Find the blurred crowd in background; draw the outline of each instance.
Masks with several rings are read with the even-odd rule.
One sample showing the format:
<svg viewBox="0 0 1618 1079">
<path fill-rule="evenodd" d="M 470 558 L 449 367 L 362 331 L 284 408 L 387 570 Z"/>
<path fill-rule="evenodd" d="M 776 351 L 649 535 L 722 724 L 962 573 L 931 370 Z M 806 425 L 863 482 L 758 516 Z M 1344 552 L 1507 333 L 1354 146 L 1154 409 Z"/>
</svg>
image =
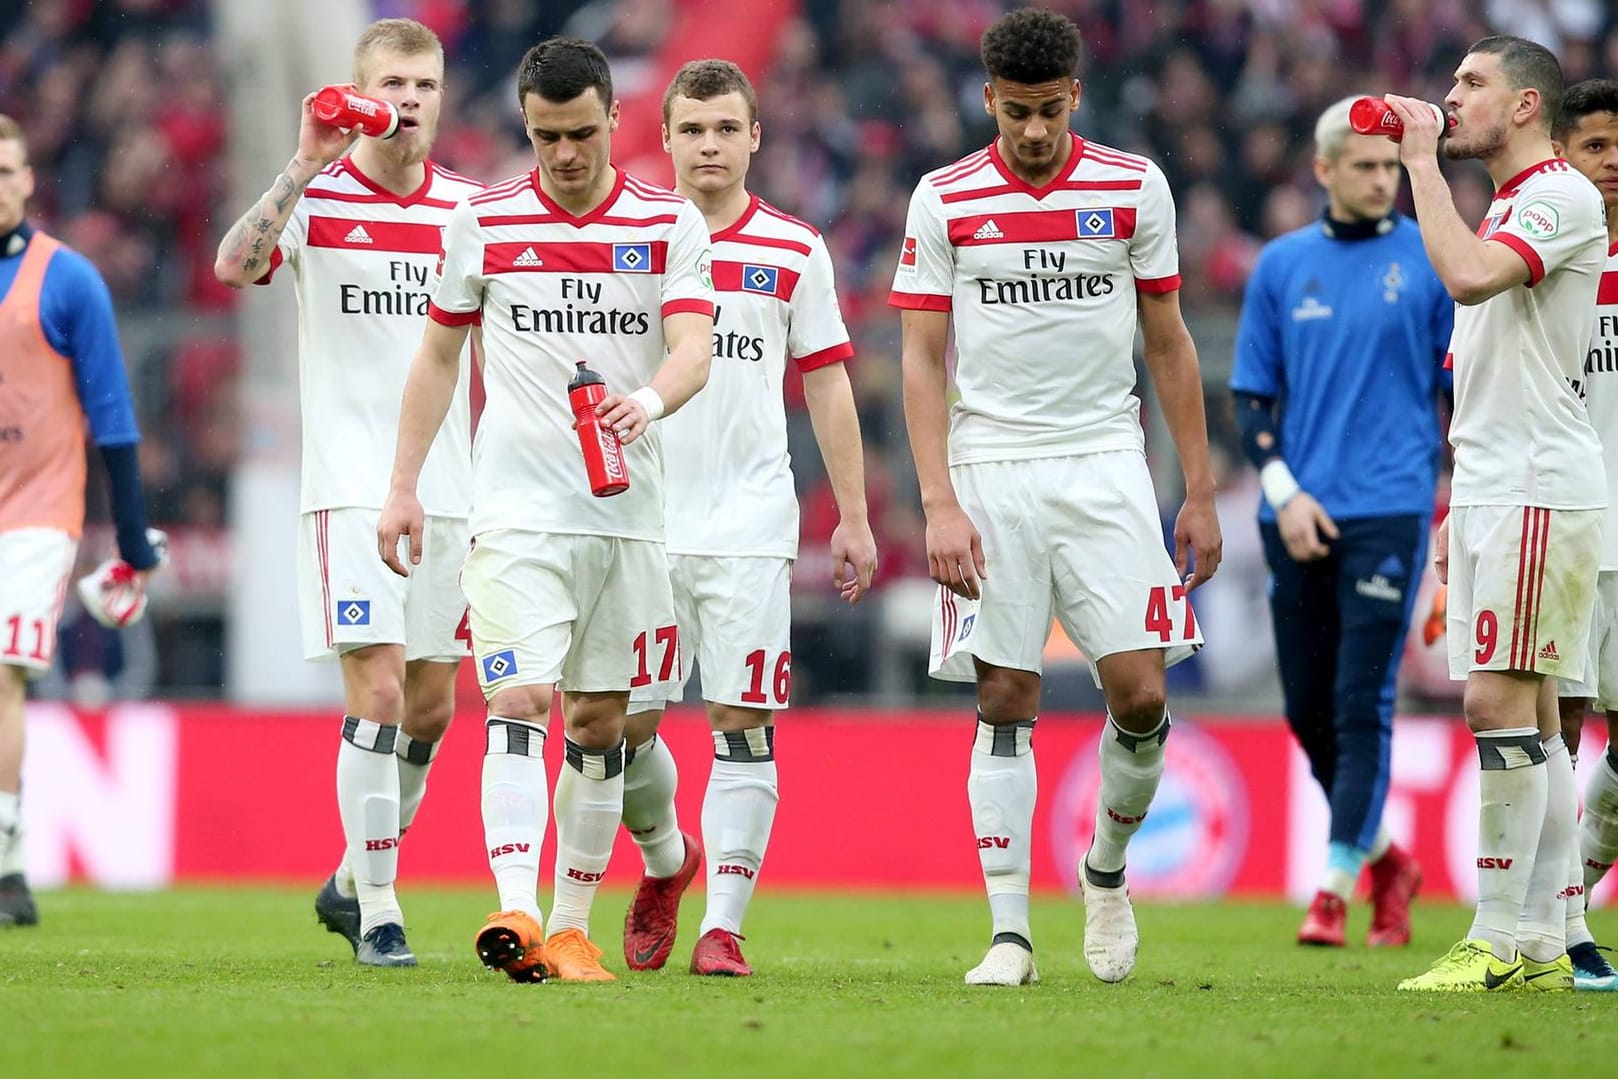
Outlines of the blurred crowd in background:
<svg viewBox="0 0 1618 1079">
<path fill-rule="evenodd" d="M 164 646 L 83 636 L 66 661 L 115 678 L 116 692 L 215 695 L 221 682 L 221 601 L 229 579 L 225 508 L 233 467 L 241 452 L 232 294 L 210 272 L 217 238 L 269 177 L 229 187 L 224 72 L 211 45 L 209 0 L 28 0 L 0 6 L 0 108 L 27 129 L 38 186 L 30 217 L 87 255 L 103 272 L 117 304 L 145 440 L 141 455 L 154 520 L 188 537 L 180 587 L 152 620 Z M 1325 106 L 1349 93 L 1393 90 L 1441 101 L 1465 45 L 1491 32 L 1513 32 L 1544 43 L 1560 57 L 1569 81 L 1618 71 L 1618 6 L 1583 0 L 1053 0 L 1083 31 L 1087 51 L 1077 129 L 1088 138 L 1155 158 L 1176 193 L 1186 316 L 1200 347 L 1221 480 L 1227 562 L 1197 602 L 1210 644 L 1181 680 L 1210 693 L 1237 696 L 1271 684 L 1264 573 L 1252 522 L 1257 486 L 1238 453 L 1224 385 L 1236 310 L 1260 245 L 1315 218 L 1323 202 L 1311 172 L 1313 122 Z M 901 412 L 897 315 L 885 304 L 911 189 L 920 175 L 989 142 L 994 128 L 982 105 L 978 36 L 1009 5 L 999 0 L 802 0 L 755 77 L 765 138 L 749 183 L 764 198 L 823 229 L 836 262 L 841 301 L 859 355 L 851 364 L 868 451 L 868 493 L 886 587 L 925 578 L 923 527 Z M 558 31 L 592 38 L 608 52 L 620 97 L 644 88 L 677 22 L 701 14 L 702 0 L 375 0 L 376 16 L 411 15 L 436 29 L 447 46 L 449 99 L 435 157 L 459 172 L 492 181 L 533 167 L 513 95 L 515 63 L 530 44 Z M 793 414 L 792 451 L 805 506 L 795 664 L 802 695 L 857 694 L 881 685 L 930 692 L 918 670 L 888 671 L 881 608 L 833 613 L 823 547 L 837 516 L 799 400 Z M 1479 221 L 1490 197 L 1486 174 L 1471 164 L 1452 171 L 1463 216 Z M 1161 484 L 1165 520 L 1172 520 L 1179 492 Z M 715 53 L 745 27 L 715 32 Z M 296 132 L 254 132 L 293 146 Z M 657 115 L 635 115 L 623 122 L 656 124 Z"/>
</svg>

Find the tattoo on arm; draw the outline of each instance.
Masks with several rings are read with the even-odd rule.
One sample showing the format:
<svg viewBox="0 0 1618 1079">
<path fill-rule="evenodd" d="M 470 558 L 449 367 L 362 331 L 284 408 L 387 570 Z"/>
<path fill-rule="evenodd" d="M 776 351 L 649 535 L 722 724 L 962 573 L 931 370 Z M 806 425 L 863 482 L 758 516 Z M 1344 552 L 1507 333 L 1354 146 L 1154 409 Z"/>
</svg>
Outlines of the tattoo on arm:
<svg viewBox="0 0 1618 1079">
<path fill-rule="evenodd" d="M 232 226 L 221 244 L 221 251 L 225 258 L 240 266 L 244 275 L 255 278 L 262 274 L 268 260 L 268 253 L 274 249 L 290 215 L 291 209 L 307 184 L 296 181 L 284 170 L 275 180 L 268 191 Z"/>
</svg>

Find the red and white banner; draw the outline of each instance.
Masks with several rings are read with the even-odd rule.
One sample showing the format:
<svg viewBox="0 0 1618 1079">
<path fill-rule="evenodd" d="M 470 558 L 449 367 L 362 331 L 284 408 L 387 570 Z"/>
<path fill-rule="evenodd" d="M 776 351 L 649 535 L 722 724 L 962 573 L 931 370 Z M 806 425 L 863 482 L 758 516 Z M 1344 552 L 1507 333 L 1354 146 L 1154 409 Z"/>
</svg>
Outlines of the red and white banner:
<svg viewBox="0 0 1618 1079">
<path fill-rule="evenodd" d="M 91 715 L 45 702 L 29 704 L 24 806 L 28 871 L 40 887 L 77 879 L 113 888 L 154 888 L 176 881 L 319 881 L 337 865 L 341 842 L 333 789 L 339 718 L 335 713 L 246 711 L 225 705 L 129 704 Z M 970 713 L 801 711 L 784 713 L 777 738 L 782 797 L 765 871 L 770 887 L 977 890 L 980 880 L 965 791 L 973 727 Z M 1177 714 L 1158 800 L 1130 849 L 1130 882 L 1136 894 L 1172 897 L 1312 895 L 1323 865 L 1327 828 L 1326 805 L 1281 720 L 1260 717 L 1206 721 Z M 1428 896 L 1473 895 L 1477 773 L 1475 744 L 1459 720 L 1405 717 L 1397 722 L 1387 814 L 1391 828 L 1424 864 Z M 401 875 L 406 881 L 487 882 L 478 805 L 483 743 L 481 716 L 463 711 L 435 763 L 422 811 L 402 846 Z M 1089 839 L 1097 781 L 1098 716 L 1042 716 L 1035 739 L 1040 786 L 1033 868 L 1036 888 L 1073 889 L 1075 866 Z M 664 736 L 684 770 L 678 798 L 681 821 L 696 832 L 712 744 L 700 711 L 676 709 L 665 719 Z M 621 837 L 608 880 L 628 885 L 639 873 L 639 857 L 627 837 Z M 1592 724 L 1581 753 L 1586 767 L 1595 764 L 1605 744 Z M 562 753 L 554 743 L 548 751 L 553 779 Z"/>
</svg>

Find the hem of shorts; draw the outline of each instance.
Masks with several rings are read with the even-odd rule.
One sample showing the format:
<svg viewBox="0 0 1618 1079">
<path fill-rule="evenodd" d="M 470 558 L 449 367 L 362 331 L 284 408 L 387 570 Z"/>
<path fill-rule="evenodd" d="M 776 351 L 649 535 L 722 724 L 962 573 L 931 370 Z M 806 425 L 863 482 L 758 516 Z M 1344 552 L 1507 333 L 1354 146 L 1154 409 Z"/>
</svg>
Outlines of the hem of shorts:
<svg viewBox="0 0 1618 1079">
<path fill-rule="evenodd" d="M 949 654 L 942 659 L 938 668 L 934 670 L 929 662 L 928 677 L 941 681 L 970 684 L 978 682 L 974 667 L 966 674 L 953 674 L 944 670 L 944 665 L 958 656 L 966 655 L 992 666 L 1043 676 L 1043 663 L 1036 666 L 1025 666 L 1015 662 L 999 662 L 986 657 L 969 647 L 953 648 Z"/>
<path fill-rule="evenodd" d="M 1545 501 L 1489 499 L 1473 500 L 1464 497 L 1456 498 L 1452 496 L 1447 503 L 1452 509 L 1456 507 L 1494 507 L 1543 509 L 1566 512 L 1605 511 L 1609 505 L 1604 501 L 1594 505 L 1584 504 L 1557 504 Z"/>
<path fill-rule="evenodd" d="M 26 680 L 34 680 L 46 676 L 52 669 L 55 659 L 54 654 L 51 659 L 43 662 L 28 660 L 22 657 L 6 657 L 0 660 L 0 666 L 15 667 L 25 672 L 24 676 Z"/>
<path fill-rule="evenodd" d="M 524 524 L 496 523 L 489 524 L 473 523 L 471 528 L 472 538 L 477 539 L 498 532 L 514 532 L 539 535 L 595 536 L 605 538 L 665 544 L 664 536 L 612 531 L 588 530 L 577 528 L 550 528 Z"/>
<path fill-rule="evenodd" d="M 323 501 L 299 509 L 299 516 L 313 513 L 343 510 L 364 510 L 379 513 L 384 506 L 380 503 L 358 503 L 350 501 L 331 502 Z M 471 514 L 470 508 L 460 511 L 444 511 L 424 506 L 424 517 L 469 521 Z"/>
<path fill-rule="evenodd" d="M 1093 670 L 1100 661 L 1113 655 L 1134 652 L 1160 651 L 1166 653 L 1180 653 L 1172 656 L 1165 655 L 1165 667 L 1172 667 L 1188 659 L 1205 645 L 1205 641 L 1199 640 L 1194 642 L 1178 641 L 1162 644 L 1149 644 L 1134 648 L 1119 648 L 1093 657 L 1086 655 L 1085 660 Z"/>
<path fill-rule="evenodd" d="M 1019 449 L 1011 446 L 960 453 L 950 450 L 949 466 L 998 463 L 1091 456 L 1107 453 L 1132 452 L 1144 457 L 1144 450 L 1138 440 L 1120 438 L 1116 441 L 1097 445 L 1061 444 L 1046 444 L 1029 446 Z"/>
<path fill-rule="evenodd" d="M 669 556 L 712 558 L 750 558 L 780 560 L 795 562 L 798 556 L 796 548 L 791 552 L 725 549 L 708 549 L 692 547 L 680 547 L 664 541 Z"/>
<path fill-rule="evenodd" d="M 552 685 L 558 683 L 561 677 L 559 673 L 552 677 L 534 677 L 526 675 L 518 675 L 508 679 L 504 679 L 492 685 L 479 681 L 479 690 L 486 700 L 494 693 L 507 689 L 522 688 L 540 685 Z"/>
</svg>

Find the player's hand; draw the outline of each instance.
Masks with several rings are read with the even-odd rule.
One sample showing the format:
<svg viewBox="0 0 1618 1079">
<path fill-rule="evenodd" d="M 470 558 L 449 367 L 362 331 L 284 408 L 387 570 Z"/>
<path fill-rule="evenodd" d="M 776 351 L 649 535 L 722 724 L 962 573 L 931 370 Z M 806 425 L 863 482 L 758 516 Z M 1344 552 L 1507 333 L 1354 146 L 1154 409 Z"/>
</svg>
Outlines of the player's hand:
<svg viewBox="0 0 1618 1079">
<path fill-rule="evenodd" d="M 596 411 L 604 426 L 615 431 L 621 443 L 627 445 L 639 438 L 650 425 L 651 420 L 643 405 L 627 396 L 609 393 L 598 405 Z"/>
<path fill-rule="evenodd" d="M 981 598 L 981 580 L 986 579 L 986 562 L 980 535 L 963 509 L 957 506 L 927 513 L 926 543 L 931 579 L 963 598 L 976 600 Z"/>
<path fill-rule="evenodd" d="M 410 566 L 419 565 L 423 554 L 424 511 L 414 491 L 403 492 L 391 491 L 378 519 L 377 532 L 379 557 L 392 571 L 405 578 L 410 575 L 409 568 L 399 559 L 400 540 L 409 537 L 408 558 Z"/>
<path fill-rule="evenodd" d="M 830 539 L 830 551 L 833 570 L 832 580 L 843 600 L 851 605 L 856 604 L 870 590 L 877 567 L 877 545 L 867 520 L 851 521 L 844 517 L 835 529 Z"/>
<path fill-rule="evenodd" d="M 1174 529 L 1176 570 L 1189 592 L 1215 575 L 1222 558 L 1222 533 L 1212 495 L 1197 497 L 1188 497 L 1176 518 Z"/>
<path fill-rule="evenodd" d="M 1435 160 L 1438 141 L 1447 124 L 1447 117 L 1441 118 L 1429 102 L 1420 99 L 1388 94 L 1383 97 L 1404 123 L 1404 133 L 1398 148 L 1401 162 L 1407 165 L 1417 162 Z"/>
<path fill-rule="evenodd" d="M 1324 539 L 1339 539 L 1340 532 L 1334 521 L 1319 503 L 1305 491 L 1299 490 L 1277 513 L 1277 523 L 1287 553 L 1295 562 L 1310 562 L 1326 557 L 1331 551 Z"/>
<path fill-rule="evenodd" d="M 1436 575 L 1440 583 L 1447 587 L 1448 563 L 1449 518 L 1447 516 L 1438 527 L 1434 541 L 1434 549 L 1433 562 Z"/>
<path fill-rule="evenodd" d="M 298 156 L 322 168 L 341 157 L 360 135 L 359 128 L 347 131 L 321 121 L 315 115 L 313 109 L 315 93 L 310 93 L 303 99 L 298 144 Z M 348 89 L 356 89 L 352 84 L 347 84 Z"/>
</svg>

